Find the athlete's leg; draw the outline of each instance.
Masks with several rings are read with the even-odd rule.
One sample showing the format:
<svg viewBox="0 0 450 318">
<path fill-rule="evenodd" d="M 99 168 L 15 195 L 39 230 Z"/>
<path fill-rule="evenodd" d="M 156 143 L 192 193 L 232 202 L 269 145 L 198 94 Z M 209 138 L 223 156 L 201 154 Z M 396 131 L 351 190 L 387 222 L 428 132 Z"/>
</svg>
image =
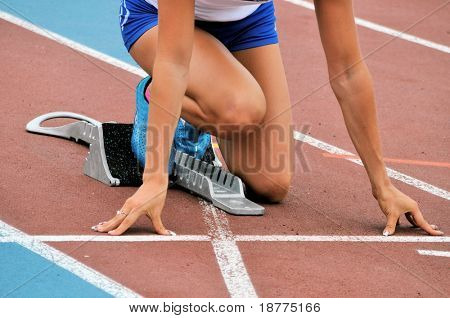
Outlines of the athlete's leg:
<svg viewBox="0 0 450 318">
<path fill-rule="evenodd" d="M 236 52 L 233 55 L 244 65 L 258 82 L 264 93 L 266 102 L 266 112 L 261 127 L 261 131 L 252 138 L 246 138 L 245 134 L 241 138 L 230 140 L 219 139 L 220 147 L 229 168 L 235 173 L 243 177 L 247 184 L 257 193 L 274 201 L 278 201 L 284 198 L 288 191 L 293 173 L 294 166 L 293 157 L 293 138 L 291 128 L 292 120 L 290 100 L 285 73 L 278 44 L 274 44 Z M 249 165 L 258 168 L 252 170 Z"/>
<path fill-rule="evenodd" d="M 211 132 L 225 137 L 231 124 L 241 126 L 260 123 L 265 115 L 265 98 L 260 86 L 247 69 L 240 64 L 226 48 L 216 39 L 208 33 L 196 28 L 187 89 L 182 108 L 181 116 L 196 127 L 208 127 Z M 151 74 L 156 53 L 157 39 L 157 26 L 148 31 L 132 46 L 130 53 L 135 60 L 147 73 Z"/>
<path fill-rule="evenodd" d="M 289 130 L 290 118 L 290 110 L 273 121 L 268 129 L 258 129 L 263 121 L 267 121 L 280 109 L 289 108 L 289 98 L 278 46 L 269 46 L 242 51 L 234 54 L 242 61 L 242 65 L 217 39 L 206 32 L 196 29 L 187 90 L 183 103 L 182 117 L 198 127 L 214 127 L 210 131 L 221 137 L 221 147 L 231 171 L 241 177 L 254 193 L 272 201 L 279 201 L 286 195 L 291 177 L 291 149 L 288 142 L 292 142 L 292 136 Z M 144 34 L 131 48 L 130 53 L 142 68 L 151 74 L 156 51 L 157 39 L 157 26 Z M 279 138 L 269 138 L 263 135 L 269 132 L 278 133 Z M 271 109 L 269 114 L 266 114 L 266 98 Z M 247 132 L 254 132 L 250 136 L 242 133 L 243 128 Z"/>
</svg>

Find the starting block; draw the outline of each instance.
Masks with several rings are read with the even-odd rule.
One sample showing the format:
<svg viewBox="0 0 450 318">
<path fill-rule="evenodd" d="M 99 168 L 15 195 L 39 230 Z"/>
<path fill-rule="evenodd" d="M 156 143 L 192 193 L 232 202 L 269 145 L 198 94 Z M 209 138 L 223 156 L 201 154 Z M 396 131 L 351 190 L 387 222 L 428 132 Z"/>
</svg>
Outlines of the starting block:
<svg viewBox="0 0 450 318">
<path fill-rule="evenodd" d="M 89 146 L 89 150 L 85 160 L 83 170 L 84 174 L 109 186 L 139 186 L 142 182 L 142 170 L 131 149 L 131 137 L 133 128 L 133 124 L 122 124 L 114 122 L 103 123 L 83 115 L 70 112 L 52 112 L 37 117 L 29 122 L 25 127 L 28 132 L 64 138 L 77 142 L 83 142 Z M 197 159 L 177 150 L 175 157 L 171 178 L 174 184 L 211 202 L 214 206 L 234 215 L 263 215 L 265 211 L 263 207 L 247 199 L 244 193 L 244 184 L 240 178 L 228 172 L 205 161 Z M 59 118 L 73 119 L 77 121 L 58 127 L 45 127 L 41 125 L 44 121 Z"/>
</svg>

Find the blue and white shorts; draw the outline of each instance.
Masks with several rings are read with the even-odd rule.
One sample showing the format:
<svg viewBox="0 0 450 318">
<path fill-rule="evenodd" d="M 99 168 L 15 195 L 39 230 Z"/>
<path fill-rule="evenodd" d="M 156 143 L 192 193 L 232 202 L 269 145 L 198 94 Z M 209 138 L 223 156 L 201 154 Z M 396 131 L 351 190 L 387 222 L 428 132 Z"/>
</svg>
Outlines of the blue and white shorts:
<svg viewBox="0 0 450 318">
<path fill-rule="evenodd" d="M 227 47 L 229 51 L 233 52 L 278 43 L 278 37 L 276 29 L 276 21 L 273 2 L 271 1 L 259 6 L 257 10 L 247 17 L 239 21 L 222 22 L 196 21 L 196 26 L 211 34 Z M 158 11 L 155 7 L 143 0 L 122 0 L 120 11 L 120 25 L 124 43 L 128 51 L 132 46 L 144 33 L 158 24 Z"/>
</svg>

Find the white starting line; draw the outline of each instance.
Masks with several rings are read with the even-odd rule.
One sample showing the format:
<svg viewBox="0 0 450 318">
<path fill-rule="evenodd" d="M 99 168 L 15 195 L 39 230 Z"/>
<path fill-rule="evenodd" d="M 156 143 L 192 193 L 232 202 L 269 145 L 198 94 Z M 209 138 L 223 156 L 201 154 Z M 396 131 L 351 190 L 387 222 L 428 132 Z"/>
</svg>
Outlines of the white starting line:
<svg viewBox="0 0 450 318">
<path fill-rule="evenodd" d="M 381 235 L 375 236 L 355 236 L 323 235 L 234 235 L 228 232 L 225 237 L 228 240 L 232 240 L 235 242 L 348 242 L 357 243 L 361 242 L 386 243 L 450 243 L 450 236 L 400 236 L 398 235 L 385 237 Z M 99 235 L 28 235 L 26 239 L 44 242 L 145 242 L 209 242 L 217 240 L 219 238 L 224 239 L 219 234 L 209 231 L 214 236 L 206 235 L 181 235 L 173 236 L 151 235 L 125 235 L 121 236 Z M 21 236 L 9 235 L 7 236 L 0 236 L 0 243 L 13 242 L 21 241 Z M 208 223 L 212 220 L 208 217 Z M 216 225 L 211 225 L 211 227 L 216 227 Z M 220 231 L 216 229 L 212 231 Z"/>
</svg>

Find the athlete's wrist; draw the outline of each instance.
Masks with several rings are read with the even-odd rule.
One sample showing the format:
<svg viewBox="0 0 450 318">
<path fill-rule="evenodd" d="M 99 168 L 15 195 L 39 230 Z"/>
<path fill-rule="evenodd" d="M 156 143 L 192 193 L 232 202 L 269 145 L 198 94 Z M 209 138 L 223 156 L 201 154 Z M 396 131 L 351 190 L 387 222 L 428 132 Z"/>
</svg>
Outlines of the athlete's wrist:
<svg viewBox="0 0 450 318">
<path fill-rule="evenodd" d="M 143 177 L 143 184 L 145 185 L 161 187 L 167 187 L 168 183 L 168 173 L 166 172 L 158 172 L 152 171 L 154 172 L 148 172 L 144 170 Z"/>
<path fill-rule="evenodd" d="M 393 186 L 390 179 L 386 173 L 385 177 L 381 178 L 375 182 L 372 183 L 372 193 L 375 199 L 378 199 L 382 197 L 387 193 L 391 192 L 393 187 Z"/>
</svg>

